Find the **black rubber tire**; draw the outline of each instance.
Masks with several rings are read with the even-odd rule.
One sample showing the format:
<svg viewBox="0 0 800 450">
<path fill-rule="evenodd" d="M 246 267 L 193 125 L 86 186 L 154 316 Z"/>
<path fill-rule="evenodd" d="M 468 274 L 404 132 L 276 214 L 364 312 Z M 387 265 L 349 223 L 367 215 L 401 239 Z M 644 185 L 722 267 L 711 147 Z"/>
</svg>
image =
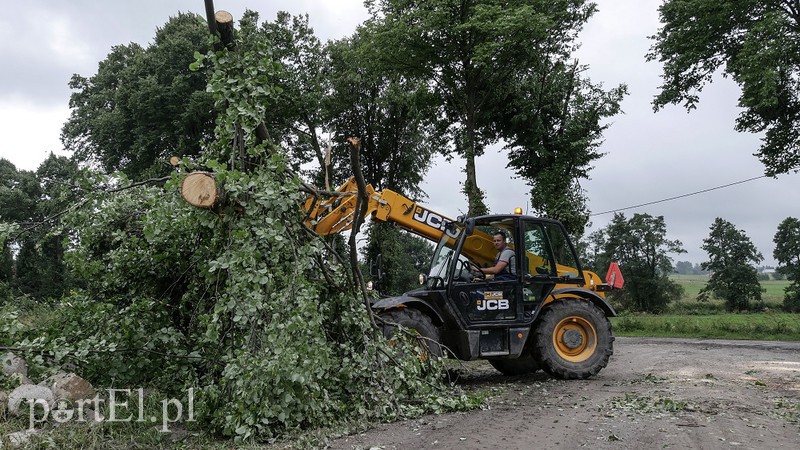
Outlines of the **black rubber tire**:
<svg viewBox="0 0 800 450">
<path fill-rule="evenodd" d="M 383 327 L 383 335 L 390 340 L 397 331 L 397 327 L 390 324 L 397 324 L 409 329 L 414 330 L 420 337 L 417 341 L 421 349 L 434 357 L 441 357 L 443 353 L 440 343 L 441 339 L 439 330 L 433 323 L 430 317 L 416 309 L 410 308 L 399 308 L 380 313 L 379 316 L 384 322 Z"/>
<path fill-rule="evenodd" d="M 595 375 L 608 364 L 609 359 L 613 353 L 614 338 L 609 320 L 601 310 L 589 301 L 576 299 L 564 299 L 555 301 L 544 310 L 535 324 L 535 345 L 534 350 L 536 359 L 540 361 L 544 370 L 552 376 L 563 379 L 585 379 Z"/>
<path fill-rule="evenodd" d="M 526 345 L 526 348 L 518 358 L 512 359 L 490 359 L 489 362 L 493 367 L 504 375 L 509 376 L 525 375 L 526 374 L 534 373 L 541 369 L 541 364 L 536 358 L 532 351 L 527 350 L 531 347 Z"/>
</svg>

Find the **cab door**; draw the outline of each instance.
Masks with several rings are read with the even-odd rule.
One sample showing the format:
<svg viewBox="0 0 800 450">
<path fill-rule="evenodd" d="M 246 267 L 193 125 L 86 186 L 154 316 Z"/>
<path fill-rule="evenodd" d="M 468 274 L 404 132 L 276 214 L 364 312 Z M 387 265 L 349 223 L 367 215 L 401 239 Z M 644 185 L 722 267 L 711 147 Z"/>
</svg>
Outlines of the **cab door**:
<svg viewBox="0 0 800 450">
<path fill-rule="evenodd" d="M 521 255 L 522 291 L 522 301 L 523 313 L 526 320 L 532 320 L 535 312 L 551 292 L 559 279 L 556 262 L 548 235 L 546 224 L 534 220 L 526 219 L 521 222 L 521 240 L 524 246 L 520 251 Z"/>
<path fill-rule="evenodd" d="M 521 307 L 522 291 L 519 263 L 520 259 L 517 228 L 518 216 L 493 216 L 476 219 L 469 227 L 459 246 L 459 261 L 456 265 L 448 289 L 448 299 L 468 328 L 489 325 L 499 325 L 520 323 L 522 311 Z M 493 265 L 498 252 L 492 244 L 492 236 L 501 231 L 507 238 L 507 246 L 516 252 L 512 260 L 514 278 L 499 280 L 489 276 L 483 278 L 470 276 L 470 266 L 488 267 Z"/>
</svg>

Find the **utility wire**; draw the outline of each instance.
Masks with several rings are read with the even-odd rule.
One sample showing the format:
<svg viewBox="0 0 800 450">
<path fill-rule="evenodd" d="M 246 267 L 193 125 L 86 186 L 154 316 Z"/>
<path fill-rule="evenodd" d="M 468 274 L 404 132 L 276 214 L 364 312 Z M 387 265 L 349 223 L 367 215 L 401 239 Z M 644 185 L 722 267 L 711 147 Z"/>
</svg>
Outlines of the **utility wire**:
<svg viewBox="0 0 800 450">
<path fill-rule="evenodd" d="M 767 177 L 767 175 L 762 175 L 760 176 L 738 181 L 731 183 L 697 191 L 685 194 L 649 202 L 617 209 L 607 210 L 607 211 L 591 214 L 590 217 L 619 212 L 625 210 L 637 208 L 687 197 L 720 189 Z"/>
</svg>

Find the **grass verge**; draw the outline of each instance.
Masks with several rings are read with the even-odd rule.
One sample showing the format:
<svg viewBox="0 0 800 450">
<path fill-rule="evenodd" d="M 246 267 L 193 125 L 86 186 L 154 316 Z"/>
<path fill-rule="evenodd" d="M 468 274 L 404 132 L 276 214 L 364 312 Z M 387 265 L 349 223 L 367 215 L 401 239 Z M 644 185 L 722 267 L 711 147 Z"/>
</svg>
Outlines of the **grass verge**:
<svg viewBox="0 0 800 450">
<path fill-rule="evenodd" d="M 697 315 L 625 315 L 611 319 L 615 335 L 620 336 L 701 338 L 800 341 L 800 315 L 785 313 L 756 313 L 744 314 L 725 313 L 721 314 Z"/>
</svg>

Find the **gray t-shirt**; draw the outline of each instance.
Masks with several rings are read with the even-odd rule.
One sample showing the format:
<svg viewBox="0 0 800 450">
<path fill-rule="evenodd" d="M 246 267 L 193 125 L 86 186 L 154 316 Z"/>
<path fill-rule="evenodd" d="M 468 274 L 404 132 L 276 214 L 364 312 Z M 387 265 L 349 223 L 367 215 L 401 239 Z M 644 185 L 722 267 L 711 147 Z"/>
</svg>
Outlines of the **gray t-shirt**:
<svg viewBox="0 0 800 450">
<path fill-rule="evenodd" d="M 495 264 L 500 261 L 504 261 L 507 263 L 503 270 L 498 274 L 507 274 L 516 275 L 516 268 L 514 262 L 515 252 L 511 249 L 506 247 L 497 256 Z"/>
</svg>

